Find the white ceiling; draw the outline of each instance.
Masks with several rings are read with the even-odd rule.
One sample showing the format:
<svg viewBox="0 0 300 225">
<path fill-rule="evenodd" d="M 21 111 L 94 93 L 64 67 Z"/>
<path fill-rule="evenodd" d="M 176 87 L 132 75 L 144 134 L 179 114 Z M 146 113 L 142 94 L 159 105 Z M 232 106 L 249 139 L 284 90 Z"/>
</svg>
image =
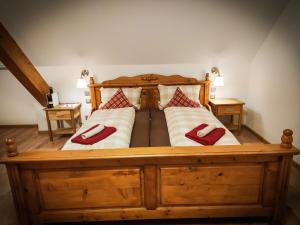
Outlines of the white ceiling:
<svg viewBox="0 0 300 225">
<path fill-rule="evenodd" d="M 134 0 L 79 1 L 33 0 L 22 1 L 10 0 L 0 0 L 0 19 L 36 66 L 78 65 L 82 64 L 105 65 L 156 64 L 174 64 L 199 63 L 206 58 L 216 59 L 218 58 L 239 59 L 250 62 L 255 55 L 263 41 L 267 36 L 276 20 L 280 15 L 288 1 L 284 0 Z"/>
</svg>

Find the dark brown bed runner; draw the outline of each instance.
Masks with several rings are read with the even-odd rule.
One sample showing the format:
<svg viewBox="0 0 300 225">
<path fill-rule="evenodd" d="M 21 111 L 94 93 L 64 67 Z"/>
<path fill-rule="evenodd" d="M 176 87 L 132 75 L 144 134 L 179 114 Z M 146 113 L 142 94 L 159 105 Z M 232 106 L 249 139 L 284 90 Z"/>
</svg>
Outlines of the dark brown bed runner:
<svg viewBox="0 0 300 225">
<path fill-rule="evenodd" d="M 141 147 L 166 146 L 170 146 L 169 136 L 168 131 L 167 125 L 164 112 L 158 109 L 144 109 L 136 112 L 134 126 L 132 132 L 130 147 Z"/>
</svg>

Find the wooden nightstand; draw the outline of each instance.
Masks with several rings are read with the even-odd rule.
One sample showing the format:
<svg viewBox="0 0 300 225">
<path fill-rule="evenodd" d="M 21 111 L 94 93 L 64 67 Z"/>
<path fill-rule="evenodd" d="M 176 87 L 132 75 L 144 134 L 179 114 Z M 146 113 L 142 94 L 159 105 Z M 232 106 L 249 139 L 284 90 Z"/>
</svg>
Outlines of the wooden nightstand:
<svg viewBox="0 0 300 225">
<path fill-rule="evenodd" d="M 78 122 L 80 126 L 82 125 L 81 118 L 81 113 L 80 111 L 81 107 L 81 103 L 72 103 L 68 104 L 61 104 L 52 108 L 44 108 L 46 115 L 47 120 L 48 130 L 50 141 L 53 141 L 53 135 L 56 134 L 73 134 L 76 132 L 77 128 L 77 124 Z M 56 120 L 57 122 L 57 128 L 56 130 L 52 130 L 51 125 L 51 120 Z M 65 121 L 71 126 L 68 128 L 64 128 L 64 121 Z"/>
<path fill-rule="evenodd" d="M 212 109 L 212 111 L 216 117 L 223 116 L 227 116 L 227 115 L 231 116 L 231 123 L 229 124 L 225 124 L 228 129 L 231 130 L 237 130 L 238 136 L 240 133 L 242 123 L 243 113 L 243 106 L 245 103 L 237 99 L 233 98 L 225 98 L 223 99 L 210 99 L 209 103 Z M 234 118 L 235 114 L 239 116 L 237 124 L 234 124 Z"/>
</svg>

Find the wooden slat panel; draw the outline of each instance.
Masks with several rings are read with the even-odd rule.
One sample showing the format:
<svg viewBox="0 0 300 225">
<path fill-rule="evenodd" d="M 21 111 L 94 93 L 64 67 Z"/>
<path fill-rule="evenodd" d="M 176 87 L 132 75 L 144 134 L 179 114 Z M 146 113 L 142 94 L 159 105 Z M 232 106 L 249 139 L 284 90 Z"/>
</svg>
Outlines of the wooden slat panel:
<svg viewBox="0 0 300 225">
<path fill-rule="evenodd" d="M 100 96 L 101 94 L 99 90 L 100 87 L 110 88 L 123 87 L 142 87 L 143 89 L 141 97 L 141 108 L 158 108 L 159 92 L 157 88 L 158 84 L 167 85 L 201 85 L 200 94 L 199 99 L 202 105 L 207 105 L 209 96 L 209 88 L 210 82 L 207 77 L 203 80 L 198 80 L 194 78 L 185 77 L 180 75 L 172 75 L 168 76 L 157 74 L 141 74 L 143 75 L 131 76 L 122 76 L 112 80 L 107 80 L 101 83 L 95 83 L 93 78 L 91 78 L 90 83 L 90 90 L 92 106 L 93 110 L 97 109 L 100 104 L 101 100 Z"/>
<path fill-rule="evenodd" d="M 270 206 L 274 205 L 274 201 L 276 190 L 274 187 L 276 187 L 279 170 L 279 163 L 277 162 L 273 162 L 271 163 L 267 163 L 267 165 L 265 167 L 265 172 L 263 190 L 263 205 L 266 206 Z"/>
<path fill-rule="evenodd" d="M 49 91 L 49 86 L 36 69 L 30 61 L 5 28 L 1 22 L 0 25 L 0 60 L 8 69 L 21 83 L 33 96 L 42 106 L 47 106 L 46 95 Z"/>
<path fill-rule="evenodd" d="M 275 188 L 276 193 L 275 200 L 272 222 L 272 224 L 281 224 L 281 222 L 283 218 L 285 213 L 286 201 L 286 197 L 290 172 L 291 166 L 292 157 L 290 156 L 283 156 L 282 159 L 281 164 L 279 170 L 279 176 L 278 174 L 277 184 Z"/>
<path fill-rule="evenodd" d="M 145 166 L 144 171 L 145 179 L 145 186 L 144 184 L 145 190 L 144 194 L 145 198 L 145 207 L 148 209 L 155 209 L 157 206 L 157 170 L 156 166 Z"/>
<path fill-rule="evenodd" d="M 260 192 L 260 189 L 262 185 L 261 179 L 263 170 L 261 165 L 254 165 L 236 166 L 233 165 L 229 166 L 183 167 L 161 168 L 161 203 L 164 205 L 180 205 L 225 204 L 258 204 Z"/>
<path fill-rule="evenodd" d="M 67 209 L 101 207 L 109 208 L 117 206 L 119 207 L 123 206 L 134 207 L 142 205 L 141 193 L 142 189 L 141 184 L 141 180 L 140 169 L 136 168 L 131 169 L 118 169 L 88 170 L 83 170 L 79 171 L 73 170 L 49 171 L 38 172 L 40 188 L 40 194 L 44 209 Z"/>
<path fill-rule="evenodd" d="M 6 167 L 11 189 L 13 196 L 15 207 L 19 225 L 30 225 L 29 216 L 27 213 L 26 203 L 24 198 L 23 189 L 23 184 L 22 184 L 19 171 L 18 166 L 14 165 L 9 165 Z"/>
<path fill-rule="evenodd" d="M 116 87 L 122 87 L 141 86 L 145 85 L 146 86 L 162 84 L 167 85 L 180 85 L 191 84 L 189 85 L 196 84 L 201 84 L 205 82 L 206 81 L 198 81 L 198 80 L 194 78 L 184 77 L 180 75 L 173 75 L 167 76 L 159 74 L 141 74 L 143 75 L 131 76 L 121 76 L 115 79 L 111 80 L 107 80 L 101 83 L 100 85 L 107 87 L 113 86 Z"/>
<path fill-rule="evenodd" d="M 24 194 L 25 199 L 28 204 L 28 209 L 30 212 L 37 213 L 40 211 L 39 202 L 38 196 L 36 191 L 35 190 L 36 188 L 35 183 L 36 185 L 35 175 L 33 171 L 32 170 L 28 170 L 24 169 L 26 170 L 22 170 L 21 176 L 23 184 Z"/>
<path fill-rule="evenodd" d="M 20 168 L 29 169 L 38 169 L 36 170 L 45 169 L 50 169 L 81 168 L 93 168 L 101 166 L 102 167 L 127 166 L 140 166 L 144 164 L 154 164 L 156 163 L 162 166 L 165 165 L 175 165 L 182 164 L 198 165 L 200 160 L 203 164 L 232 163 L 238 164 L 241 163 L 263 163 L 267 161 L 274 162 L 280 157 L 264 156 L 260 156 L 260 158 L 248 156 L 234 157 L 216 157 L 202 158 L 195 156 L 196 157 L 192 157 L 180 158 L 175 157 L 167 158 L 142 158 L 138 157 L 134 158 L 120 159 L 116 158 L 107 160 L 106 159 L 88 160 L 90 159 L 75 161 L 60 161 L 45 163 L 47 162 L 36 162 L 29 164 L 21 164 Z"/>
<path fill-rule="evenodd" d="M 40 204 L 38 194 L 36 190 L 36 176 L 33 170 L 28 170 L 24 169 L 26 170 L 21 170 L 21 179 L 23 183 L 24 197 L 26 204 L 27 211 L 29 212 L 29 217 L 31 221 L 32 224 L 37 224 L 40 222 L 38 221 L 37 220 L 36 215 L 40 213 Z"/>
<path fill-rule="evenodd" d="M 81 160 L 84 161 L 88 161 L 97 159 L 102 160 L 107 160 L 109 159 L 114 160 L 128 159 L 129 161 L 133 161 L 140 157 L 141 158 L 149 160 L 151 158 L 155 160 L 160 160 L 166 163 L 165 159 L 179 161 L 183 160 L 187 157 L 189 160 L 201 162 L 202 158 L 212 158 L 228 160 L 229 157 L 233 162 L 236 158 L 245 157 L 247 162 L 247 157 L 251 157 L 259 161 L 264 157 L 269 158 L 276 156 L 290 155 L 299 154 L 300 151 L 295 148 L 289 149 L 289 150 L 281 148 L 280 145 L 272 144 L 254 144 L 252 145 L 237 145 L 229 146 L 231 145 L 219 146 L 197 146 L 175 147 L 153 147 L 127 148 L 111 150 L 112 149 L 91 150 L 87 151 L 83 150 L 55 151 L 47 151 L 47 149 L 42 149 L 38 151 L 30 151 L 19 153 L 17 157 L 9 157 L 5 156 L 0 159 L 0 163 L 27 163 L 31 161 L 38 162 L 55 162 L 68 160 L 68 162 Z"/>
<path fill-rule="evenodd" d="M 239 205 L 235 206 L 231 206 L 212 206 L 190 207 L 174 207 L 170 208 L 162 207 L 158 208 L 155 210 L 147 210 L 144 208 L 137 208 L 113 209 L 109 210 L 103 209 L 89 209 L 82 211 L 73 210 L 51 211 L 42 212 L 41 217 L 44 222 L 58 222 L 65 221 L 63 222 L 82 221 L 121 220 L 161 219 L 182 218 L 200 218 L 223 217 L 230 217 L 243 216 L 247 217 L 252 216 L 270 216 L 273 208 L 263 208 L 260 206 L 255 205 L 247 206 Z"/>
</svg>

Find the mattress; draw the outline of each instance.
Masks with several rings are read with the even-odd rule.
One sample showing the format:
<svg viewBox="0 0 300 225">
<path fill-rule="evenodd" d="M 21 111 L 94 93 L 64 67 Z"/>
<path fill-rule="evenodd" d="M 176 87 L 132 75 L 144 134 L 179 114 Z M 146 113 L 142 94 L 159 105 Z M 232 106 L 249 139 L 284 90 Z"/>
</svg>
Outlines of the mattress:
<svg viewBox="0 0 300 225">
<path fill-rule="evenodd" d="M 225 130 L 225 135 L 216 142 L 215 145 L 238 145 L 240 144 L 234 136 L 215 116 L 209 111 L 204 107 L 199 108 L 177 107 L 169 107 L 164 110 L 166 118 L 167 124 L 170 140 L 171 146 L 200 146 L 202 145 L 186 137 L 185 138 L 185 134 L 197 126 L 203 123 L 214 125 L 218 127 L 223 127 Z"/>
<path fill-rule="evenodd" d="M 95 111 L 91 116 L 84 124 L 65 144 L 61 150 L 88 150 L 92 149 L 115 148 L 128 148 L 130 144 L 132 130 L 135 118 L 135 110 L 131 106 L 126 108 L 112 109 L 104 109 Z M 71 142 L 71 139 L 76 136 L 83 132 L 95 124 L 102 124 L 106 126 L 111 126 L 117 128 L 117 131 L 108 137 L 92 145 L 83 145 Z"/>
</svg>

